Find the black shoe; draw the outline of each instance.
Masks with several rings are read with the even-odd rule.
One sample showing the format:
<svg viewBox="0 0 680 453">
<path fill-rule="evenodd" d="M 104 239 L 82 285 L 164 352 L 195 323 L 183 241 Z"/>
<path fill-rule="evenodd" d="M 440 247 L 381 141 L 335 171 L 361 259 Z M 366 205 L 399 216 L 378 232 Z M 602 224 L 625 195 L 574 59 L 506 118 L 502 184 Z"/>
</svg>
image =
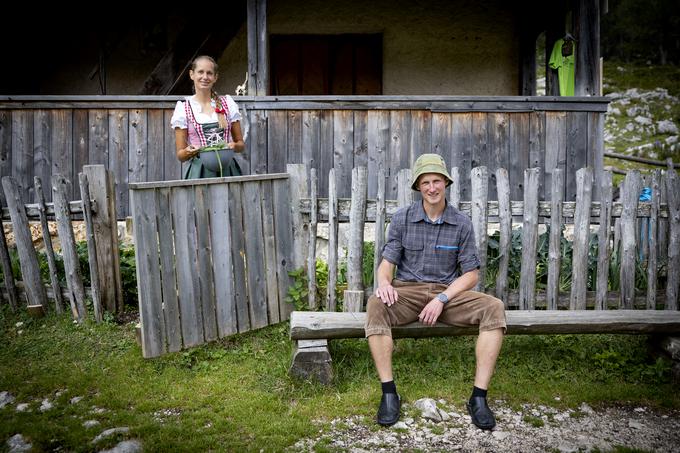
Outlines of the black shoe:
<svg viewBox="0 0 680 453">
<path fill-rule="evenodd" d="M 485 397 L 478 396 L 476 397 L 472 397 L 466 405 L 468 412 L 471 417 L 473 423 L 479 428 L 485 430 L 491 430 L 496 424 L 493 412 L 489 408 Z"/>
<path fill-rule="evenodd" d="M 399 420 L 400 414 L 400 398 L 398 394 L 394 393 L 384 393 L 382 396 L 378 412 L 377 413 L 377 423 L 383 426 L 390 426 L 395 424 Z"/>
</svg>

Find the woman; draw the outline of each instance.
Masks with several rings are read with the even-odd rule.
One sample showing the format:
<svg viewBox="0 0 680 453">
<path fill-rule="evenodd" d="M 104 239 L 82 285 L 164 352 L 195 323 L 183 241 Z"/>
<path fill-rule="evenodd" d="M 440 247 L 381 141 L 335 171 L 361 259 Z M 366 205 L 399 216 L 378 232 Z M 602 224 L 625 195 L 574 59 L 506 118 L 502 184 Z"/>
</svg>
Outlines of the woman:
<svg viewBox="0 0 680 453">
<path fill-rule="evenodd" d="M 189 74 L 194 86 L 195 95 L 186 97 L 184 101 L 178 101 L 171 120 L 171 125 L 175 130 L 176 152 L 177 158 L 182 162 L 191 161 L 183 178 L 188 179 L 241 175 L 241 169 L 233 157 L 223 170 L 221 175 L 206 168 L 201 162 L 199 154 L 200 148 L 222 142 L 226 144 L 225 148 L 232 149 L 236 152 L 242 152 L 245 147 L 240 125 L 241 116 L 237 105 L 229 95 L 220 96 L 212 89 L 218 78 L 218 66 L 214 59 L 208 56 L 200 56 L 193 60 Z"/>
</svg>

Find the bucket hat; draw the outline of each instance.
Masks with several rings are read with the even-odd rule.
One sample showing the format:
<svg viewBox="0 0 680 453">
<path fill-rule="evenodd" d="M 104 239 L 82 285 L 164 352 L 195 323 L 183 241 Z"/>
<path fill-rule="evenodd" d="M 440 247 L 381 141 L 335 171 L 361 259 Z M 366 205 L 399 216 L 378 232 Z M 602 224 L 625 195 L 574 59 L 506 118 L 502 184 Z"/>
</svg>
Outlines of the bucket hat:
<svg viewBox="0 0 680 453">
<path fill-rule="evenodd" d="M 418 179 L 422 174 L 429 173 L 436 173 L 446 177 L 446 185 L 447 187 L 453 182 L 446 168 L 445 160 L 439 154 L 421 154 L 415 162 L 412 169 L 412 182 L 411 189 L 418 191 L 417 184 Z"/>
</svg>

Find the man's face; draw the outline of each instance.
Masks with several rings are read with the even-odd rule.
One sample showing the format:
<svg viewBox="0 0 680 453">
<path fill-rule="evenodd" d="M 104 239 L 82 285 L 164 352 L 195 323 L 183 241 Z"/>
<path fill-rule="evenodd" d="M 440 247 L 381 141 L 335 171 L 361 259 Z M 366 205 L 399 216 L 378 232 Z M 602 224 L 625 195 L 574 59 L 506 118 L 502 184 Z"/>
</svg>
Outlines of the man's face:
<svg viewBox="0 0 680 453">
<path fill-rule="evenodd" d="M 418 188 L 424 201 L 429 204 L 436 205 L 443 202 L 445 198 L 446 179 L 441 175 L 437 173 L 425 173 L 418 178 Z"/>
</svg>

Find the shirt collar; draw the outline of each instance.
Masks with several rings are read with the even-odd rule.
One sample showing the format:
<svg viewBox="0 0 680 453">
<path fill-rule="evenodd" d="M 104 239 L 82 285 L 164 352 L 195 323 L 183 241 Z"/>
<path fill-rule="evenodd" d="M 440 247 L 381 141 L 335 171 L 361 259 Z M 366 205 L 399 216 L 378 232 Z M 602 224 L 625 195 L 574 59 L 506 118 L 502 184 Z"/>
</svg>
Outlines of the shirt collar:
<svg viewBox="0 0 680 453">
<path fill-rule="evenodd" d="M 418 201 L 412 205 L 408 215 L 409 221 L 415 223 L 415 222 L 424 221 L 427 223 L 436 224 L 440 224 L 445 222 L 453 225 L 458 223 L 456 219 L 456 210 L 446 201 L 445 209 L 439 221 L 435 222 L 431 222 L 424 211 L 422 201 Z"/>
</svg>

